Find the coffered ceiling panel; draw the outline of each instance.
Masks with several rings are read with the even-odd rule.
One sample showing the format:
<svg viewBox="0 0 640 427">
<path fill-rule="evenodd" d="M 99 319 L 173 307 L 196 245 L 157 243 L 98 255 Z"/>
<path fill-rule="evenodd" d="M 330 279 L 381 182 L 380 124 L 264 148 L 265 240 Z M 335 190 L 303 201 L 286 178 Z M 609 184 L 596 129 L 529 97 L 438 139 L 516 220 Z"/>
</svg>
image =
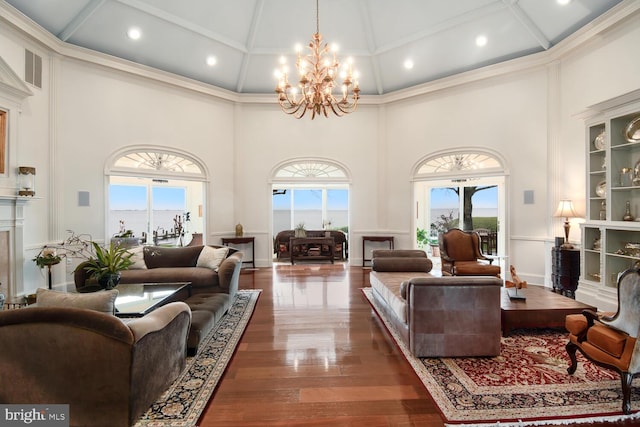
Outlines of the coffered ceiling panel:
<svg viewBox="0 0 640 427">
<path fill-rule="evenodd" d="M 276 82 L 274 75 L 281 56 L 287 56 L 290 69 L 295 65 L 295 44 L 307 45 L 316 29 L 316 0 L 5 0 L 11 5 L 64 42 L 80 46 L 240 93 L 273 93 Z M 360 75 L 362 94 L 384 94 L 484 66 L 546 50 L 616 6 L 622 0 L 570 0 L 565 6 L 556 0 L 319 0 L 319 29 L 325 41 L 339 45 L 338 60 L 351 56 Z M 126 33 L 135 26 L 142 35 L 136 40 L 129 38 Z M 475 43 L 479 35 L 487 38 L 484 47 Z"/>
</svg>

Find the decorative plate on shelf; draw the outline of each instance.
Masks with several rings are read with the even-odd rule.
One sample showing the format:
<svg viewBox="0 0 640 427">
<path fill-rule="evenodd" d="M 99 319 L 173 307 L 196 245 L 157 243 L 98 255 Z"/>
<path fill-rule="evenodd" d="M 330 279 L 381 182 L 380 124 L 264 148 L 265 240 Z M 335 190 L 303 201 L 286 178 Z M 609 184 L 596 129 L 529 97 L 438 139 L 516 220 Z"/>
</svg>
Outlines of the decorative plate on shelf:
<svg viewBox="0 0 640 427">
<path fill-rule="evenodd" d="M 606 136 L 605 129 L 598 134 L 594 140 L 594 146 L 596 150 L 602 150 L 606 148 Z"/>
<path fill-rule="evenodd" d="M 630 142 L 640 142 L 640 117 L 637 117 L 629 123 L 625 129 L 625 138 Z"/>
<path fill-rule="evenodd" d="M 606 181 L 600 181 L 595 188 L 595 192 L 598 197 L 604 197 L 606 193 Z"/>
</svg>

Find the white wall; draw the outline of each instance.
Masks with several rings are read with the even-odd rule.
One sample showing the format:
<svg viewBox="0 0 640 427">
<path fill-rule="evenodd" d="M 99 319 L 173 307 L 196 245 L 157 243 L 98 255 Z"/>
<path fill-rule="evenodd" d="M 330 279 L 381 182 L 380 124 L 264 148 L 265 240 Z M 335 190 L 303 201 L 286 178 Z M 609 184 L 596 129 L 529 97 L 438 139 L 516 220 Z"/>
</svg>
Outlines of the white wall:
<svg viewBox="0 0 640 427">
<path fill-rule="evenodd" d="M 237 171 L 236 175 L 237 221 L 244 225 L 245 234 L 256 236 L 256 258 L 260 265 L 265 265 L 272 256 L 271 223 L 271 187 L 270 180 L 277 165 L 289 160 L 299 158 L 319 158 L 330 159 L 343 165 L 351 176 L 350 237 L 352 244 L 351 249 L 357 251 L 356 244 L 367 230 L 379 229 L 380 225 L 375 207 L 379 198 L 387 195 L 378 193 L 376 184 L 380 173 L 378 165 L 379 160 L 377 147 L 381 138 L 378 128 L 380 114 L 378 107 L 360 106 L 356 113 L 340 118 L 331 118 L 318 117 L 312 121 L 306 117 L 299 120 L 284 114 L 275 102 L 270 105 L 245 105 L 238 108 L 236 150 Z"/>
<path fill-rule="evenodd" d="M 561 197 L 572 197 L 584 206 L 584 127 L 575 115 L 589 105 L 640 88 L 640 58 L 634 54 L 640 41 L 639 17 L 631 17 L 616 29 L 597 37 L 587 46 L 550 65 L 490 78 L 379 106 L 363 105 L 351 116 L 297 120 L 282 113 L 275 102 L 271 104 L 235 103 L 198 92 L 73 59 L 44 54 L 46 75 L 51 72 L 52 88 L 46 76 L 45 87 L 28 100 L 21 121 L 20 162 L 38 167 L 37 195 L 42 197 L 27 209 L 26 245 L 34 248 L 54 238 L 63 238 L 65 228 L 92 235 L 96 239 L 104 238 L 105 193 L 104 160 L 123 147 L 142 144 L 180 149 L 203 161 L 211 179 L 207 193 L 207 242 L 218 243 L 221 235 L 233 235 L 235 223 L 242 223 L 247 235 L 256 235 L 256 261 L 266 266 L 272 251 L 270 231 L 271 173 L 278 164 L 296 158 L 326 158 L 344 165 L 351 177 L 351 261 L 360 261 L 362 234 L 394 234 L 399 248 L 412 245 L 412 195 L 411 172 L 418 161 L 433 152 L 456 147 L 484 147 L 500 152 L 507 162 L 509 261 L 517 266 L 520 276 L 535 283 L 547 282 L 550 243 L 555 235 L 562 235 L 561 221 L 551 218 L 554 203 Z M 0 28 L 0 55 L 21 75 L 24 47 L 32 44 L 6 25 Z M 43 284 L 36 270 L 25 271 L 25 292 Z M 77 191 L 90 191 L 90 207 L 77 207 Z M 535 204 L 524 206 L 523 191 L 534 190 Z M 576 225 L 572 227 L 572 240 L 580 240 Z M 25 266 L 30 263 L 31 252 L 25 254 Z"/>
<path fill-rule="evenodd" d="M 508 172 L 507 189 L 508 208 L 507 215 L 509 241 L 508 245 L 509 262 L 517 266 L 524 276 L 537 276 L 539 280 L 544 277 L 544 262 L 530 263 L 526 260 L 534 256 L 544 260 L 544 246 L 542 242 L 523 252 L 519 241 L 539 240 L 546 236 L 546 203 L 547 149 L 546 106 L 546 73 L 543 67 L 531 71 L 469 84 L 418 98 L 398 102 L 388 106 L 385 160 L 389 168 L 388 186 L 394 189 L 395 196 L 386 205 L 390 222 L 398 229 L 410 229 L 411 187 L 408 180 L 417 162 L 432 153 L 464 147 L 487 148 L 501 154 L 505 158 Z M 523 201 L 523 190 L 534 190 L 535 204 L 524 206 Z"/>
</svg>

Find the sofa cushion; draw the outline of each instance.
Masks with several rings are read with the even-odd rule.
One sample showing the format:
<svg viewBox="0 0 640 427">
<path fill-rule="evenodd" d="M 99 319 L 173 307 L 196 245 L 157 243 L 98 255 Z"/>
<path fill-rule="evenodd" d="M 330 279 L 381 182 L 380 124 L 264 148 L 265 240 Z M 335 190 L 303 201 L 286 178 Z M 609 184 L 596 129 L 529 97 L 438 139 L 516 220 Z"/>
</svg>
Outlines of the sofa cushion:
<svg viewBox="0 0 640 427">
<path fill-rule="evenodd" d="M 414 273 L 400 272 L 382 272 L 372 271 L 370 274 L 370 283 L 373 290 L 380 294 L 382 298 L 397 317 L 403 322 L 407 323 L 407 304 L 406 297 L 402 297 L 401 287 L 402 283 L 413 277 L 430 277 L 430 273 L 418 272 Z"/>
<path fill-rule="evenodd" d="M 596 323 L 587 331 L 587 339 L 589 343 L 603 351 L 617 358 L 621 358 L 628 335 L 624 333 L 615 330 L 609 327 Z"/>
<path fill-rule="evenodd" d="M 397 257 L 375 257 L 375 254 L 371 265 L 372 270 L 382 272 L 422 272 L 427 273 L 431 271 L 433 265 L 431 260 L 425 256 L 426 257 L 405 257 L 401 256 Z"/>
<path fill-rule="evenodd" d="M 209 246 L 204 246 L 197 260 L 196 267 L 205 267 L 216 271 L 223 260 L 227 257 L 228 251 L 227 247 L 218 248 L 214 248 Z"/>
<path fill-rule="evenodd" d="M 501 272 L 501 269 L 499 265 L 491 265 L 478 262 L 474 260 L 475 261 L 456 261 L 454 265 L 455 275 L 494 275 L 498 276 Z"/>
<path fill-rule="evenodd" d="M 142 246 L 136 246 L 127 250 L 132 254 L 131 258 L 130 258 L 133 263 L 128 269 L 148 269 L 145 263 L 143 249 L 145 248 Z"/>
<path fill-rule="evenodd" d="M 147 267 L 149 269 L 168 267 L 195 267 L 199 256 L 204 246 L 182 247 L 171 247 L 145 246 L 143 251 L 144 253 L 144 260 Z"/>
<path fill-rule="evenodd" d="M 152 268 L 145 270 L 125 270 L 121 272 L 121 283 L 160 283 L 183 282 L 191 282 L 192 288 L 205 287 L 219 287 L 219 278 L 217 273 L 209 268 L 199 267 L 161 267 L 157 268 Z"/>
<path fill-rule="evenodd" d="M 91 293 L 69 293 L 39 288 L 36 293 L 36 306 L 41 307 L 66 307 L 86 309 L 102 312 L 108 314 L 114 314 L 115 310 L 115 300 L 118 295 L 118 289 L 100 291 Z"/>
</svg>

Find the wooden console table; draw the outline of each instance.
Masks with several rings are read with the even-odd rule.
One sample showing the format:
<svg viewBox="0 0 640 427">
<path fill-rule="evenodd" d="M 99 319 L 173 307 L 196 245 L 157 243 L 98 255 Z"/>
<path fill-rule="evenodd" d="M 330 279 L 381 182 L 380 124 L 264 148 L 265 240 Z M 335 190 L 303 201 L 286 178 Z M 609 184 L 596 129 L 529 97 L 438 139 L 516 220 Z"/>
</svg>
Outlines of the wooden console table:
<svg viewBox="0 0 640 427">
<path fill-rule="evenodd" d="M 363 261 L 362 265 L 364 268 L 366 262 L 372 260 L 366 258 L 365 249 L 365 244 L 367 241 L 374 242 L 388 242 L 389 246 L 389 249 L 394 249 L 394 236 L 362 236 L 362 251 Z"/>
<path fill-rule="evenodd" d="M 252 256 L 250 260 L 243 260 L 241 264 L 251 264 L 254 269 L 255 267 L 255 237 L 246 236 L 248 237 L 238 237 L 222 238 L 222 245 L 227 246 L 234 245 L 247 244 L 251 245 L 251 250 Z"/>
<path fill-rule="evenodd" d="M 291 264 L 295 264 L 295 260 L 329 260 L 332 264 L 334 263 L 335 243 L 335 239 L 332 237 L 290 237 Z M 323 251 L 323 246 L 328 246 L 328 250 Z M 299 250 L 293 250 L 298 245 Z M 310 250 L 312 250 L 313 254 L 310 254 Z"/>
</svg>

